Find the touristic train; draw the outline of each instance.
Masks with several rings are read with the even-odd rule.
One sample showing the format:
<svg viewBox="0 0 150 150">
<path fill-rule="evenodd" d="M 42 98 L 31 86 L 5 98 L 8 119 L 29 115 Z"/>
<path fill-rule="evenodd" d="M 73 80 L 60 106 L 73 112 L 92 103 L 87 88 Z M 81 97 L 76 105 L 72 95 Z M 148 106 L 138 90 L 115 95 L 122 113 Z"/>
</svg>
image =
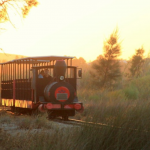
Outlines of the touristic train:
<svg viewBox="0 0 150 150">
<path fill-rule="evenodd" d="M 27 112 L 32 113 L 37 111 L 43 112 L 47 111 L 49 119 L 53 119 L 60 116 L 67 121 L 69 116 L 75 116 L 75 111 L 79 112 L 83 112 L 83 104 L 78 101 L 77 92 L 77 79 L 82 78 L 82 69 L 72 65 L 72 59 L 75 57 L 59 56 L 42 56 L 40 57 L 29 57 L 25 58 L 17 59 L 0 64 L 1 66 L 1 100 L 3 106 L 10 107 L 12 111 L 23 112 Z"/>
</svg>

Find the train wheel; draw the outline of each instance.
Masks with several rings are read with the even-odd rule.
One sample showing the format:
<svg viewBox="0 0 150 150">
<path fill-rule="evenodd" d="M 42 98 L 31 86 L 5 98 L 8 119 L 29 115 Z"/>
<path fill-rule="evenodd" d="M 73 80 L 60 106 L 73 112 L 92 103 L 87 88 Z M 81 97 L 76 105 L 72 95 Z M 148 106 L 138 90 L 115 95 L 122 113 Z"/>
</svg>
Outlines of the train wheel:
<svg viewBox="0 0 150 150">
<path fill-rule="evenodd" d="M 39 116 L 40 113 L 39 113 L 38 109 L 33 109 L 32 111 L 31 109 L 31 114 L 34 118 L 35 117 Z"/>
<path fill-rule="evenodd" d="M 13 106 L 11 106 L 11 112 L 15 112 L 15 107 Z"/>
<path fill-rule="evenodd" d="M 56 118 L 56 116 L 53 116 L 51 115 L 47 117 L 51 120 L 52 120 Z"/>
<path fill-rule="evenodd" d="M 21 115 L 20 108 L 19 107 L 15 107 L 15 110 L 14 111 L 16 115 Z"/>
<path fill-rule="evenodd" d="M 52 120 L 56 118 L 56 116 L 53 111 L 47 111 L 48 117 L 48 119 Z"/>
<path fill-rule="evenodd" d="M 32 116 L 33 110 L 31 109 L 26 109 L 26 114 L 30 116 Z"/>
<path fill-rule="evenodd" d="M 64 121 L 68 121 L 68 116 L 66 115 L 67 116 L 62 116 L 62 118 Z"/>
</svg>

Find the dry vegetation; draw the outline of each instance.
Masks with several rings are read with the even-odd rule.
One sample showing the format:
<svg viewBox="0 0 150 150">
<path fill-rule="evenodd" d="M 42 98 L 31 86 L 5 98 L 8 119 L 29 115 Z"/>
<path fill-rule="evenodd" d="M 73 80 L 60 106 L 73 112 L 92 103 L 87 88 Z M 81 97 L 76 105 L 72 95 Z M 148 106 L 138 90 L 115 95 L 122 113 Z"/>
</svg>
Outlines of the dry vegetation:
<svg viewBox="0 0 150 150">
<path fill-rule="evenodd" d="M 83 62 L 81 67 L 83 67 L 83 79 L 78 82 L 78 94 L 79 100 L 83 102 L 85 109 L 82 114 L 78 113 L 76 114 L 75 118 L 78 119 L 100 123 L 105 124 L 100 127 L 91 127 L 87 125 L 83 127 L 69 126 L 61 126 L 56 123 L 47 120 L 45 115 L 37 117 L 21 116 L 13 116 L 9 115 L 4 111 L 0 111 L 0 149 L 5 150 L 9 149 L 22 150 L 67 150 L 126 150 L 146 150 L 150 149 L 150 125 L 150 87 L 149 80 L 150 82 L 149 68 L 147 68 L 147 72 L 142 76 L 138 78 L 134 78 L 130 79 L 124 75 L 122 80 L 118 82 L 115 86 L 108 89 L 97 89 L 92 83 L 90 79 L 91 78 L 89 72 L 91 66 Z"/>
<path fill-rule="evenodd" d="M 150 126 L 149 128 L 150 118 L 149 120 L 150 112 L 149 110 L 150 106 L 150 102 L 137 100 L 132 101 L 126 100 L 118 100 L 110 98 L 103 101 L 102 98 L 99 102 L 96 98 L 95 103 L 89 99 L 89 102 L 85 101 L 85 110 L 83 114 L 77 114 L 77 118 L 83 119 L 88 121 L 99 122 L 109 125 L 108 126 L 94 127 L 85 126 L 83 127 L 79 127 L 65 126 L 63 127 L 46 120 L 46 116 L 37 117 L 21 116 L 11 116 L 4 113 L 6 112 L 1 112 L 0 121 L 1 126 L 0 135 L 0 149 L 14 149 L 18 150 L 22 149 L 24 150 L 31 149 L 47 150 L 51 149 L 60 150 L 73 150 L 71 149 L 80 150 L 80 149 L 87 150 L 94 150 L 98 149 L 117 150 L 142 149 L 146 150 L 150 148 Z M 2 128 L 2 126 L 6 126 L 6 123 L 9 128 Z M 102 96 L 107 97 L 107 92 Z"/>
<path fill-rule="evenodd" d="M 30 150 L 34 149 L 45 150 L 53 149 L 58 150 L 81 150 L 97 150 L 101 149 L 108 150 L 127 150 L 131 149 L 148 150 L 150 147 L 150 125 L 150 96 L 148 91 L 150 91 L 150 86 L 147 82 L 150 80 L 150 76 L 147 76 L 136 79 L 132 80 L 124 85 L 120 85 L 120 89 L 109 90 L 103 89 L 104 90 L 99 90 L 84 88 L 86 89 L 80 88 L 78 92 L 79 99 L 83 101 L 85 107 L 85 111 L 81 114 L 77 113 L 76 117 L 74 118 L 90 121 L 103 123 L 109 126 L 93 127 L 86 126 L 82 127 L 74 127 L 66 126 L 62 127 L 47 120 L 46 121 L 46 116 L 37 117 L 21 116 L 16 117 L 6 115 L 4 111 L 1 112 L 0 120 L 0 124 L 10 124 L 8 125 L 14 124 L 18 128 L 11 131 L 0 130 L 0 141 L 1 149 L 14 149 L 19 150 L 21 149 Z"/>
</svg>

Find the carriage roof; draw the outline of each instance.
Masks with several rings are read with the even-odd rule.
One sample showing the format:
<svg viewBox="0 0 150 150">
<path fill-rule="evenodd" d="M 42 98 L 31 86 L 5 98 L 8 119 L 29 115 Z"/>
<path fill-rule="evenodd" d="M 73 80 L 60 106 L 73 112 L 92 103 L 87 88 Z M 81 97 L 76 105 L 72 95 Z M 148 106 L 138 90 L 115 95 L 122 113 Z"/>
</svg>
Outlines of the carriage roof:
<svg viewBox="0 0 150 150">
<path fill-rule="evenodd" d="M 66 56 L 34 56 L 32 57 L 28 57 L 24 58 L 16 59 L 2 63 L 0 63 L 0 65 L 14 63 L 25 63 L 30 64 L 28 63 L 32 64 L 33 62 L 33 64 L 38 63 L 42 63 L 49 62 L 57 60 L 61 60 L 59 59 L 64 60 L 69 60 L 69 59 L 71 60 L 76 57 Z"/>
</svg>

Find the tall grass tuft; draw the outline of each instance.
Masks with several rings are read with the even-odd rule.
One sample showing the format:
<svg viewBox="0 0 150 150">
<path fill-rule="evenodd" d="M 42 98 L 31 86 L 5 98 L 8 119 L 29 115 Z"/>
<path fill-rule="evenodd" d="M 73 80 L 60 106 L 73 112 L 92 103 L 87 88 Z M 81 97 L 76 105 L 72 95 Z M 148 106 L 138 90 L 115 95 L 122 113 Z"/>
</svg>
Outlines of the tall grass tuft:
<svg viewBox="0 0 150 150">
<path fill-rule="evenodd" d="M 41 129 L 46 128 L 50 129 L 51 128 L 50 124 L 46 118 L 44 116 L 40 117 L 35 117 L 25 116 L 25 117 L 17 119 L 16 125 L 17 123 L 18 128 L 23 129 Z"/>
</svg>

